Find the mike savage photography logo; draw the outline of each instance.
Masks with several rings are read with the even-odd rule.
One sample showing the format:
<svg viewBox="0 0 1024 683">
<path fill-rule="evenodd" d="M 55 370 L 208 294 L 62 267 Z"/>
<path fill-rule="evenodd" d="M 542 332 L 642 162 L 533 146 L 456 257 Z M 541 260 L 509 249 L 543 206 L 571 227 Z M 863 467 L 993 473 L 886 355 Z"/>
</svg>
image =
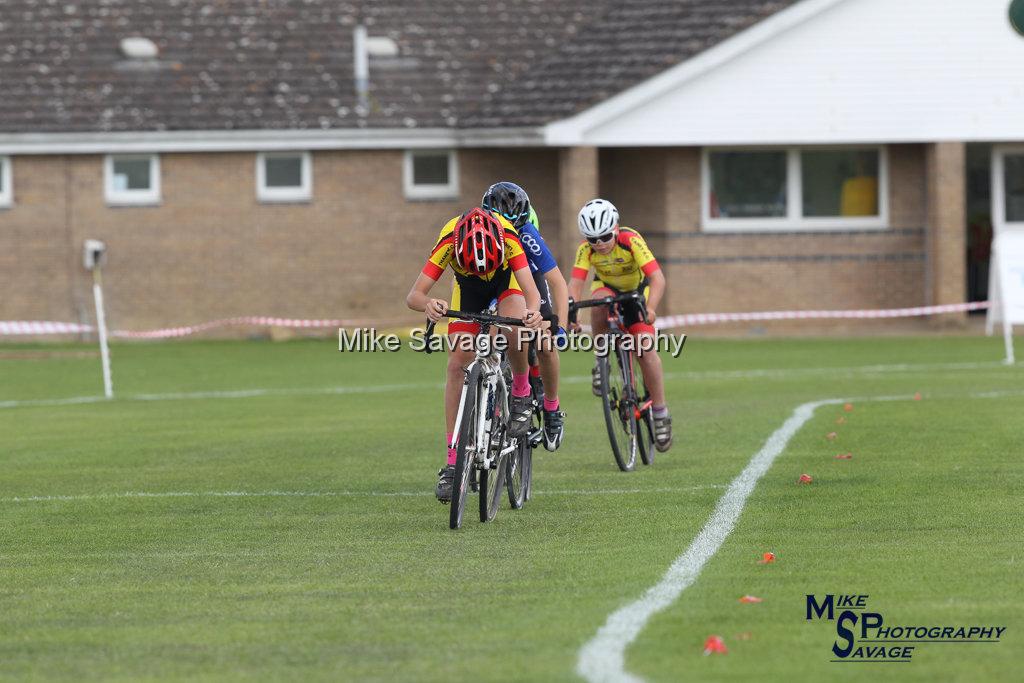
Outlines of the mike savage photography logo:
<svg viewBox="0 0 1024 683">
<path fill-rule="evenodd" d="M 569 334 L 564 339 L 564 343 L 560 344 L 551 336 L 524 329 L 510 341 L 504 335 L 490 336 L 461 334 L 453 338 L 446 335 L 434 335 L 428 339 L 423 329 L 415 329 L 407 341 L 409 348 L 414 351 L 424 351 L 429 347 L 431 351 L 463 350 L 473 352 L 479 349 L 486 352 L 490 349 L 505 351 L 514 346 L 524 349 L 535 341 L 541 350 L 552 348 L 573 351 L 594 352 L 603 355 L 619 350 L 642 353 L 653 351 L 669 354 L 675 359 L 681 355 L 687 336 L 658 332 L 654 335 L 645 335 L 637 337 L 630 335 L 591 335 Z M 379 352 L 399 352 L 403 345 L 403 337 L 395 333 L 380 334 L 375 328 L 361 328 L 349 330 L 343 328 L 338 331 L 338 351 L 354 353 Z"/>
<path fill-rule="evenodd" d="M 924 624 L 887 621 L 881 611 L 867 611 L 869 595 L 827 594 L 821 598 L 808 594 L 806 598 L 806 621 L 825 620 L 834 622 L 837 636 L 831 649 L 834 663 L 910 663 L 920 648 L 926 648 L 932 644 L 998 644 L 1007 627 L 993 624 Z"/>
</svg>

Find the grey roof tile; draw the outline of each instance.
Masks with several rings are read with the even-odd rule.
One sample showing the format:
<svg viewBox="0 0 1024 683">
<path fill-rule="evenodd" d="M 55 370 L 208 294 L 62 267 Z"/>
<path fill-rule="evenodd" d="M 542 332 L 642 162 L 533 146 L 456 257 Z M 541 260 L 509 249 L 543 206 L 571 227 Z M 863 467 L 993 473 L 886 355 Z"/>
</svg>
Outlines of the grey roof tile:
<svg viewBox="0 0 1024 683">
<path fill-rule="evenodd" d="M 710 47 L 797 0 L 338 0 L 2 0 L 0 11 L 0 132 L 152 131 L 183 130 L 535 126 L 576 113 Z M 371 60 L 371 105 L 368 112 L 358 112 L 352 73 L 352 29 L 360 16 L 372 34 L 392 37 L 400 47 L 399 59 Z M 137 63 L 120 56 L 119 40 L 132 36 L 148 37 L 161 48 L 156 64 Z"/>
</svg>

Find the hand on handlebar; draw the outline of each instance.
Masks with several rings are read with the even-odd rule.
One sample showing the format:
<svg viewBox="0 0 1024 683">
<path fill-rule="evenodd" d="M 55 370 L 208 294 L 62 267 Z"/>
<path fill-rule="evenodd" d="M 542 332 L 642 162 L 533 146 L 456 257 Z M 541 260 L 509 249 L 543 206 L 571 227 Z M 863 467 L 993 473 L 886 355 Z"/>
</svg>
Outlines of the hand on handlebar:
<svg viewBox="0 0 1024 683">
<path fill-rule="evenodd" d="M 646 322 L 649 324 L 654 324 L 655 321 L 657 317 L 656 310 L 648 305 L 646 308 Z"/>
<path fill-rule="evenodd" d="M 534 329 L 545 329 L 546 327 L 550 327 L 550 323 L 544 320 L 539 312 L 527 310 L 522 319 L 527 328 Z"/>
<path fill-rule="evenodd" d="M 437 322 L 449 311 L 449 304 L 445 300 L 439 299 L 430 299 L 427 304 L 424 312 L 429 320 L 433 322 Z"/>
<path fill-rule="evenodd" d="M 568 326 L 568 330 L 571 332 L 577 333 L 583 330 L 581 324 L 577 321 L 571 321 Z"/>
</svg>

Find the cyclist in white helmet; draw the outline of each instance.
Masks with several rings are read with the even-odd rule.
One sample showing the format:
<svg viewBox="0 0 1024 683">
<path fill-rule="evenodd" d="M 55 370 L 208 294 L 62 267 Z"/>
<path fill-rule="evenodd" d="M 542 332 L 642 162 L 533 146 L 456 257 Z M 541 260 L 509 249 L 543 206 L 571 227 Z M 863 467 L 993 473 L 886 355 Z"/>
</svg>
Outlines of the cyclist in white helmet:
<svg viewBox="0 0 1024 683">
<path fill-rule="evenodd" d="M 621 305 L 627 331 L 636 337 L 656 334 L 653 324 L 666 288 L 664 273 L 644 240 L 636 230 L 619 225 L 619 215 L 615 205 L 604 199 L 594 199 L 583 206 L 578 216 L 578 227 L 585 240 L 578 248 L 569 288 L 570 299 L 580 300 L 586 279 L 593 268 L 595 274 L 590 297 L 597 298 L 638 291 L 646 298 L 647 316 L 645 320 L 638 304 L 630 302 Z M 666 404 L 661 360 L 656 352 L 637 354 L 645 385 L 651 396 L 655 431 L 655 444 L 658 451 L 667 451 L 672 443 L 671 418 Z M 607 306 L 591 308 L 591 324 L 594 335 L 608 333 Z M 596 366 L 593 372 L 593 392 L 600 397 L 599 379 Z"/>
</svg>

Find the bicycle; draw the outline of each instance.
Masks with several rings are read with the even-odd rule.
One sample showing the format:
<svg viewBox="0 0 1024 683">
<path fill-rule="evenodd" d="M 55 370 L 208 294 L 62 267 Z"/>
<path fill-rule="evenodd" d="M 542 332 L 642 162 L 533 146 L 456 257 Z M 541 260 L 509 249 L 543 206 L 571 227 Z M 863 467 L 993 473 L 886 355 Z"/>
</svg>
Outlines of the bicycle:
<svg viewBox="0 0 1024 683">
<path fill-rule="evenodd" d="M 476 357 L 467 367 L 453 434 L 457 453 L 449 519 L 450 529 L 460 529 L 473 476 L 478 473 L 479 511 L 481 523 L 494 520 L 507 477 L 510 473 L 517 483 L 516 492 L 509 486 L 508 495 L 515 508 L 514 496 L 519 502 L 519 508 L 529 491 L 529 465 L 524 466 L 520 454 L 520 440 L 508 436 L 510 383 L 503 370 L 504 353 L 497 348 L 490 336 L 491 326 L 507 328 L 524 326 L 522 320 L 495 315 L 450 310 L 444 316 L 480 323 L 480 328 L 475 341 Z M 425 352 L 432 353 L 431 339 L 436 322 L 428 322 L 425 337 Z M 517 452 L 515 465 L 510 465 L 510 457 Z"/>
<path fill-rule="evenodd" d="M 531 391 L 532 413 L 530 430 L 524 438 L 519 440 L 517 451 L 509 458 L 506 479 L 509 501 L 512 509 L 521 509 L 526 502 L 532 498 L 532 451 L 543 442 L 543 413 L 542 409 L 543 387 L 541 380 L 537 377 L 537 383 L 531 381 Z M 503 363 L 503 371 L 507 384 L 511 387 L 511 366 L 506 357 Z M 531 341 L 529 364 L 534 365 L 536 350 Z"/>
<path fill-rule="evenodd" d="M 619 338 L 627 336 L 620 305 L 625 302 L 637 301 L 645 320 L 647 315 L 645 298 L 635 291 L 579 302 L 570 301 L 570 322 L 576 322 L 576 315 L 579 309 L 608 305 L 609 347 L 614 350 L 614 368 L 608 354 L 598 354 L 597 361 L 603 410 L 613 454 L 620 471 L 634 471 L 638 452 L 644 465 L 653 465 L 655 455 L 652 401 L 645 387 L 642 394 L 636 389 L 635 354 L 632 347 L 619 343 Z"/>
</svg>

